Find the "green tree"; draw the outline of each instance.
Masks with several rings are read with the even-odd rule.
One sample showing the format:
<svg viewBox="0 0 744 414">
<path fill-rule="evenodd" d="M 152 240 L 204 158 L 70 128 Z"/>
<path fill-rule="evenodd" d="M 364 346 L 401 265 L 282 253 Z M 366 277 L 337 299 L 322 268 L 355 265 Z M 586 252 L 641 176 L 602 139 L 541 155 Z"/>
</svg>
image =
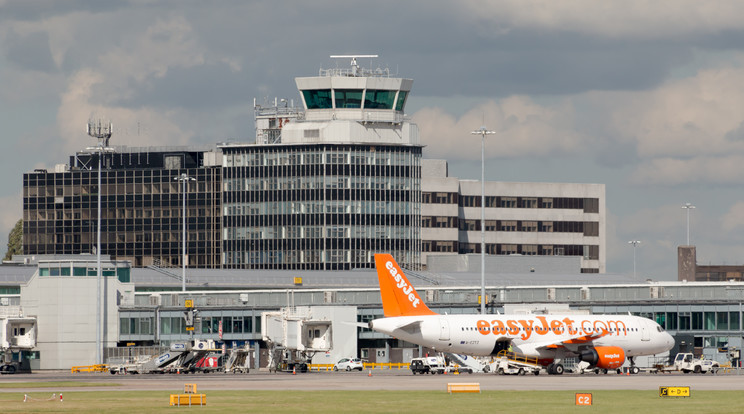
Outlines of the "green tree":
<svg viewBox="0 0 744 414">
<path fill-rule="evenodd" d="M 10 260 L 14 254 L 22 254 L 22 245 L 23 225 L 23 221 L 21 218 L 16 224 L 9 234 L 8 238 L 7 251 L 5 256 L 3 260 Z"/>
</svg>

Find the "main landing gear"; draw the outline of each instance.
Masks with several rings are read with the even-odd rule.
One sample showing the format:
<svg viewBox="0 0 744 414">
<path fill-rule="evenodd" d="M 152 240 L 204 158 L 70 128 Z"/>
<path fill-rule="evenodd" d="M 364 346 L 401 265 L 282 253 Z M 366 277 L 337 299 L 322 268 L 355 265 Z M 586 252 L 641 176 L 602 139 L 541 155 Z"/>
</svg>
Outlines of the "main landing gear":
<svg viewBox="0 0 744 414">
<path fill-rule="evenodd" d="M 640 370 L 635 364 L 635 362 L 634 357 L 628 357 L 628 359 L 631 365 L 628 369 L 630 373 L 634 375 L 639 373 L 641 371 Z"/>
<path fill-rule="evenodd" d="M 562 364 L 558 363 L 552 363 L 547 366 L 547 370 L 548 374 L 553 375 L 562 375 L 564 372 L 564 368 Z"/>
</svg>

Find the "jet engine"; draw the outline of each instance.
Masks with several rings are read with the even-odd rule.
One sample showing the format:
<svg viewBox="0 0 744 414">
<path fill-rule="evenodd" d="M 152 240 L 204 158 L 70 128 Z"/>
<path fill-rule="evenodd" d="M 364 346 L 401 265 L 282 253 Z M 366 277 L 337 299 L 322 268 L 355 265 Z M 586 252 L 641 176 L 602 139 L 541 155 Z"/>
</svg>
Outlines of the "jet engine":
<svg viewBox="0 0 744 414">
<path fill-rule="evenodd" d="M 581 361 L 588 362 L 591 366 L 606 369 L 615 369 L 621 367 L 625 361 L 625 354 L 623 349 L 619 347 L 609 346 L 605 346 L 603 347 L 594 347 L 583 350 L 579 355 Z"/>
</svg>

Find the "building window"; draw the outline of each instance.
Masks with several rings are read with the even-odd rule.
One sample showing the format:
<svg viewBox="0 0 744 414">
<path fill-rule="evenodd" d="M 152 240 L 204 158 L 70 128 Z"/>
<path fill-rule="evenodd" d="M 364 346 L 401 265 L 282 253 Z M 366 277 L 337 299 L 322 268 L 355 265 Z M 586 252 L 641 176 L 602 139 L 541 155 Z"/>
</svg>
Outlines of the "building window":
<svg viewBox="0 0 744 414">
<path fill-rule="evenodd" d="M 500 207 L 505 208 L 513 208 L 517 207 L 517 198 L 515 197 L 501 197 L 500 202 Z"/>
</svg>

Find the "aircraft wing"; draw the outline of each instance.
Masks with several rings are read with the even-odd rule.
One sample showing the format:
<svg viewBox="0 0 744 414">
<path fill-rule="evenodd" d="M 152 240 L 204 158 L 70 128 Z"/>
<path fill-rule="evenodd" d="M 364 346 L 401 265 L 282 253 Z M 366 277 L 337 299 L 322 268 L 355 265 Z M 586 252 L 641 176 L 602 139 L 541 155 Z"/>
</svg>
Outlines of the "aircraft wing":
<svg viewBox="0 0 744 414">
<path fill-rule="evenodd" d="M 535 350 L 546 349 L 552 349 L 565 348 L 574 349 L 580 345 L 590 343 L 609 334 L 609 331 L 604 331 L 585 335 L 578 335 L 567 338 L 560 339 L 552 342 L 548 342 L 541 344 L 535 344 Z"/>
</svg>

